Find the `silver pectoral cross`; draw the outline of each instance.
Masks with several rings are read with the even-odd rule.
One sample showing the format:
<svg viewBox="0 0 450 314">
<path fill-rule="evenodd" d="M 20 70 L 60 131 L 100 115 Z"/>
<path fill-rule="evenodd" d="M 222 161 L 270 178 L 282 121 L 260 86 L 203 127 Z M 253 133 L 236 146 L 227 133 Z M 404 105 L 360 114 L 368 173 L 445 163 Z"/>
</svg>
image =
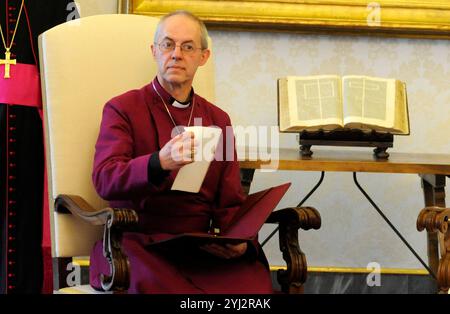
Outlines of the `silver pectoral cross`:
<svg viewBox="0 0 450 314">
<path fill-rule="evenodd" d="M 4 78 L 10 78 L 10 65 L 16 65 L 16 59 L 10 59 L 10 52 L 8 47 L 5 52 L 5 59 L 0 59 L 0 65 L 4 64 L 5 66 Z"/>
</svg>

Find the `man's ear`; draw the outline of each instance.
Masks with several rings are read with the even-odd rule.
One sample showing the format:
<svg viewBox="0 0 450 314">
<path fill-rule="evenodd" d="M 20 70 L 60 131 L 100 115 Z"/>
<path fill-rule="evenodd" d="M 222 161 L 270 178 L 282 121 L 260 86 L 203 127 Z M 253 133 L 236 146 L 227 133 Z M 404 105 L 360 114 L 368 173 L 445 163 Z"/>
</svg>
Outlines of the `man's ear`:
<svg viewBox="0 0 450 314">
<path fill-rule="evenodd" d="M 201 61 L 200 62 L 199 66 L 203 66 L 207 61 L 209 58 L 211 53 L 209 49 L 206 49 L 202 51 Z"/>
<path fill-rule="evenodd" d="M 150 49 L 151 47 L 152 54 L 155 59 L 156 57 L 156 48 L 153 43 L 152 45 L 151 43 Z"/>
</svg>

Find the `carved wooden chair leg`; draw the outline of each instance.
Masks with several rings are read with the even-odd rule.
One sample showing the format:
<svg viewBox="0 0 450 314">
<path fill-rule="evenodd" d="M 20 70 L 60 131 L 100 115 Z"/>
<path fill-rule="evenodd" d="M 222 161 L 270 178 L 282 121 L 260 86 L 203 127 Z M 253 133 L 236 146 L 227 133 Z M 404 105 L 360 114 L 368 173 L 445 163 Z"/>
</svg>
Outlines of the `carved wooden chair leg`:
<svg viewBox="0 0 450 314">
<path fill-rule="evenodd" d="M 114 290 L 120 292 L 126 291 L 128 289 L 130 280 L 129 263 L 128 257 L 126 255 L 122 250 L 121 245 L 122 235 L 125 230 L 132 228 L 137 225 L 138 219 L 137 214 L 133 211 L 126 209 L 122 209 L 114 208 L 108 215 L 104 230 L 103 245 L 103 254 L 109 263 L 110 269 L 110 275 L 101 274 L 101 281 L 102 289 L 106 291 Z"/>
<path fill-rule="evenodd" d="M 450 214 L 450 208 L 445 208 L 432 206 L 430 207 L 425 207 L 420 213 L 417 220 L 417 230 L 421 231 L 425 229 L 429 232 L 441 232 L 444 236 L 444 241 L 440 243 L 440 247 L 441 257 L 439 263 L 437 277 L 439 290 L 442 294 L 448 292 L 450 285 L 450 231 L 448 227 Z"/>
<path fill-rule="evenodd" d="M 104 225 L 103 248 L 103 254 L 110 266 L 110 275 L 104 274 L 101 277 L 101 283 L 103 291 L 126 291 L 129 286 L 129 264 L 128 259 L 121 249 L 122 232 L 135 229 L 138 222 L 138 215 L 134 210 L 125 208 L 106 208 L 97 210 L 90 206 L 82 197 L 74 195 L 66 195 L 60 194 L 55 200 L 55 211 L 62 213 L 72 214 L 92 225 Z"/>
<path fill-rule="evenodd" d="M 303 286 L 307 277 L 307 264 L 305 254 L 301 251 L 298 240 L 298 229 L 301 228 L 305 230 L 314 229 L 319 229 L 321 225 L 321 218 L 319 213 L 314 207 L 295 207 L 293 208 L 288 208 L 276 211 L 272 213 L 267 222 L 279 224 L 279 236 L 280 248 L 287 265 L 287 270 L 279 270 L 277 276 L 278 282 L 280 283 L 283 292 L 292 294 L 299 293 L 303 293 Z"/>
</svg>

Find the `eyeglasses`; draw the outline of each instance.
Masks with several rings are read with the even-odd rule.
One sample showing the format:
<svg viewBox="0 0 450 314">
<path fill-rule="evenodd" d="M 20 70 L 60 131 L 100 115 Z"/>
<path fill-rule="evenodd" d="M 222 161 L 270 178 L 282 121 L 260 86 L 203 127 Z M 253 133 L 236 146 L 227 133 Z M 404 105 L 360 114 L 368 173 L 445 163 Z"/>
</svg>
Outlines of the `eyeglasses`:
<svg viewBox="0 0 450 314">
<path fill-rule="evenodd" d="M 160 42 L 162 43 L 157 44 L 161 51 L 165 53 L 175 51 L 176 47 L 180 47 L 180 50 L 185 54 L 192 54 L 198 49 L 203 50 L 203 48 L 197 48 L 194 44 L 189 42 L 187 43 L 183 43 L 180 45 L 176 45 L 174 41 L 167 39 Z"/>
</svg>

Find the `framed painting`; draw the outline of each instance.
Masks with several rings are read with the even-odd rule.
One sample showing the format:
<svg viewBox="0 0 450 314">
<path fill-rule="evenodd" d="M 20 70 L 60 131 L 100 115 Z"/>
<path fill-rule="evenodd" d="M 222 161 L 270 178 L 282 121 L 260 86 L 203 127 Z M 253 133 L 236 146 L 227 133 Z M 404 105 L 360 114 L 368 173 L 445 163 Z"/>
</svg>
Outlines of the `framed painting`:
<svg viewBox="0 0 450 314">
<path fill-rule="evenodd" d="M 119 0 L 119 11 L 125 13 L 159 16 L 178 9 L 184 9 L 192 12 L 201 18 L 211 29 L 223 29 L 277 31 L 312 33 L 350 34 L 367 35 L 380 35 L 400 37 L 439 38 L 450 39 L 450 0 L 380 0 L 371 2 L 366 0 L 261 0 L 246 1 L 226 0 Z"/>
</svg>

